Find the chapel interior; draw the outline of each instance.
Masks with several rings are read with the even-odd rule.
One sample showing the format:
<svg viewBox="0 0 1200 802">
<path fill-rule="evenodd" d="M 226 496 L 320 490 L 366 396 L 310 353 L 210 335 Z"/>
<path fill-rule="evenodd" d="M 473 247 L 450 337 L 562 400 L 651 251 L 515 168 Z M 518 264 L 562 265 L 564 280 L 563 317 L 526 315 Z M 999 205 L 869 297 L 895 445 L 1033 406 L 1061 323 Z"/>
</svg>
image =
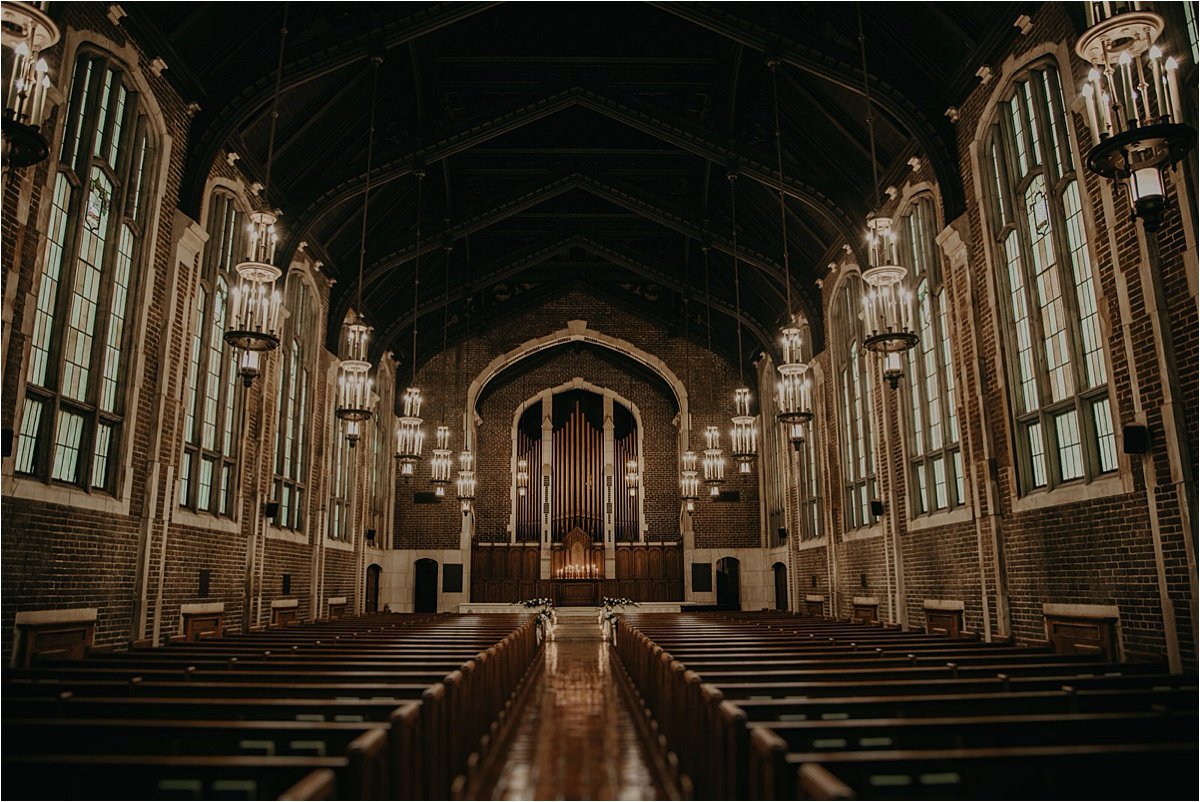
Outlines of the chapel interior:
<svg viewBox="0 0 1200 802">
<path fill-rule="evenodd" d="M 3 103 L 0 571 L 0 794 L 9 799 L 1195 799 L 1197 794 L 1197 469 L 1200 453 L 1197 147 L 1198 2 L 21 2 L 0 4 Z"/>
</svg>

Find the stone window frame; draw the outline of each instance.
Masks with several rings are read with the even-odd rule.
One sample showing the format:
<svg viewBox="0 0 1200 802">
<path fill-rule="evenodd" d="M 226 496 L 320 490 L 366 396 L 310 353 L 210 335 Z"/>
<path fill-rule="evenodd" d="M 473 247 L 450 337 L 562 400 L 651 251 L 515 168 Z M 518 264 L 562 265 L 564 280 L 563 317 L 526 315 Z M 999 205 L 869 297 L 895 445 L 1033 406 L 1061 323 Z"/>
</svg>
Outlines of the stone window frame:
<svg viewBox="0 0 1200 802">
<path fill-rule="evenodd" d="M 1065 100 L 1072 92 L 1071 77 L 1058 58 L 1035 57 L 1007 73 L 991 99 L 990 113 L 981 120 L 976 152 L 984 243 L 997 287 L 997 334 L 1002 344 L 1002 368 L 1009 410 L 1010 444 L 1015 467 L 1016 495 L 1022 497 L 1074 485 L 1085 485 L 1117 475 L 1121 463 L 1115 440 L 1116 406 L 1112 398 L 1110 361 L 1093 246 L 1095 238 L 1073 127 L 1075 121 Z M 1041 306 L 1034 250 L 1036 244 L 1030 226 L 1034 208 L 1013 209 L 1040 179 L 1046 201 L 1042 209 L 1049 228 L 1037 240 L 1046 240 L 1054 258 L 1053 274 L 1059 285 L 1065 323 L 1054 335 L 1064 337 L 1065 369 L 1071 383 L 1064 397 L 1052 400 Z M 1021 371 L 1018 327 L 1011 301 L 1009 270 L 1014 263 L 1019 266 L 1022 289 L 1027 290 L 1024 320 L 1028 328 L 1030 366 Z M 1073 414 L 1079 435 L 1078 476 L 1064 477 L 1064 450 L 1058 447 L 1057 421 Z M 1087 353 L 1081 343 L 1084 325 L 1079 312 L 1081 304 L 1095 306 L 1091 370 L 1102 368 L 1105 380 L 1089 384 Z M 1071 253 L 1082 252 L 1089 279 L 1091 299 L 1080 299 Z M 1020 412 L 1025 385 L 1037 392 L 1037 402 L 1030 411 Z M 1014 121 L 1011 104 L 1023 85 L 1031 88 Z M 1108 405 L 1108 425 L 1094 417 L 1100 404 Z M 1041 466 L 1036 461 L 1034 431 L 1041 434 Z M 1013 140 L 1020 124 L 1025 159 Z M 1072 246 L 1070 221 L 1078 214 L 1074 235 L 1082 241 Z M 1032 118 L 1040 135 L 1036 144 L 1030 135 Z M 1012 186 L 1008 176 L 1023 169 L 1020 179 Z M 1061 97 L 1056 117 L 1053 94 Z"/>
<path fill-rule="evenodd" d="M 315 428 L 305 424 L 313 419 L 317 401 L 317 361 L 321 348 L 316 336 L 323 330 L 320 294 L 305 270 L 293 268 L 287 272 L 284 295 L 287 318 L 279 351 L 278 386 L 275 400 L 276 424 L 271 446 L 272 475 L 272 499 L 280 504 L 279 514 L 273 525 L 275 529 L 300 533 L 306 532 L 312 485 L 310 479 L 314 449 L 311 435 Z"/>
<path fill-rule="evenodd" d="M 236 280 L 234 266 L 245 257 L 245 227 L 249 206 L 240 190 L 223 182 L 214 182 L 207 193 L 202 215 L 209 238 L 202 256 L 187 352 L 187 382 L 183 401 L 184 427 L 182 434 L 183 446 L 180 459 L 178 506 L 197 514 L 237 521 L 240 491 L 244 394 L 238 390 L 241 383 L 233 350 L 222 343 L 219 348 L 221 359 L 217 384 L 216 408 L 218 417 L 223 418 L 226 426 L 214 428 L 214 446 L 204 446 L 202 404 L 207 398 L 212 375 L 212 344 L 225 326 L 216 326 L 215 321 L 222 284 L 227 298 Z M 207 505 L 199 504 L 199 487 L 197 471 L 203 461 L 215 464 L 214 480 L 226 474 L 223 507 L 220 486 L 215 484 Z M 213 228 L 219 212 L 226 223 L 219 232 Z"/>
<path fill-rule="evenodd" d="M 113 188 L 106 213 L 112 217 L 100 264 L 101 292 L 87 293 L 98 300 L 99 327 L 93 328 L 89 371 L 103 378 L 104 362 L 98 354 L 108 349 L 120 352 L 116 371 L 106 378 L 113 387 L 112 411 L 100 409 L 95 388 L 89 387 L 89 400 L 81 406 L 85 417 L 91 416 L 91 438 L 80 437 L 80 457 L 84 464 L 72 482 L 53 479 L 50 453 L 20 454 L 22 431 L 28 437 L 35 422 L 28 417 L 30 402 L 51 405 L 51 414 L 37 422 L 37 435 L 50 438 L 62 397 L 61 387 L 47 388 L 31 380 L 33 341 L 27 341 L 14 428 L 18 435 L 17 447 L 5 466 L 6 493 L 18 497 L 40 499 L 82 508 L 125 513 L 129 508 L 132 475 L 130 467 L 145 356 L 141 342 L 145 331 L 163 197 L 169 170 L 172 141 L 156 98 L 138 69 L 136 51 L 97 34 L 67 27 L 62 62 L 72 68 L 60 70 L 60 95 L 73 111 L 86 88 L 75 81 L 76 67 L 87 60 L 100 65 L 93 80 L 102 85 L 111 69 L 119 84 L 107 83 L 109 98 L 118 97 L 117 106 L 89 103 L 76 127 L 80 137 L 73 167 L 63 159 L 69 113 L 66 105 L 57 117 L 50 141 L 51 154 L 38 213 L 38 267 L 27 301 L 25 329 L 34 331 L 39 301 L 48 289 L 46 267 L 58 247 L 61 260 L 56 280 L 45 367 L 47 384 L 61 385 L 62 332 L 53 332 L 53 320 L 66 320 L 70 314 L 67 304 L 78 271 L 78 251 L 85 214 L 69 220 L 70 210 L 63 211 L 61 242 L 56 245 L 50 236 L 56 187 L 67 186 L 78 205 L 86 200 L 77 171 L 90 175 L 98 168 Z M 112 262 L 126 231 L 135 240 L 120 254 L 129 264 L 119 343 L 106 343 L 111 328 Z M 102 420 L 112 427 L 103 487 L 94 487 L 94 436 Z M 101 110 L 107 118 L 97 154 L 95 138 L 97 119 Z M 127 193 L 129 177 L 135 169 L 140 175 L 136 194 Z M 124 114 L 117 143 L 112 142 L 118 112 Z M 18 470 L 22 458 L 31 470 Z"/>
<path fill-rule="evenodd" d="M 908 515 L 910 519 L 943 514 L 962 508 L 967 502 L 966 472 L 956 359 L 951 335 L 950 304 L 941 248 L 935 240 L 941 230 L 940 201 L 935 191 L 927 185 L 907 188 L 896 216 L 902 264 L 909 268 L 914 300 L 914 319 L 920 339 L 917 346 L 908 352 L 904 388 L 907 409 L 904 417 L 908 497 Z M 925 215 L 921 232 L 926 241 L 922 250 L 913 237 L 914 215 L 921 212 Z M 944 466 L 945 504 L 937 503 L 937 462 Z M 936 407 L 941 429 L 940 444 L 935 446 L 932 439 L 932 427 L 927 423 Z M 922 292 L 929 298 L 930 320 L 923 326 Z M 929 391 L 928 360 L 932 357 L 937 363 L 932 377 L 935 393 Z M 931 334 L 934 352 L 925 352 Z"/>
<path fill-rule="evenodd" d="M 863 331 L 861 315 L 862 279 L 856 266 L 847 266 L 832 294 L 831 342 L 848 344 L 843 348 L 833 348 L 832 356 L 840 446 L 838 450 L 838 458 L 842 469 L 840 493 L 844 532 L 860 532 L 877 528 L 879 521 L 870 511 L 870 501 L 876 497 L 878 486 L 874 412 L 875 374 L 873 356 L 862 347 Z M 858 376 L 851 375 L 855 365 Z"/>
</svg>

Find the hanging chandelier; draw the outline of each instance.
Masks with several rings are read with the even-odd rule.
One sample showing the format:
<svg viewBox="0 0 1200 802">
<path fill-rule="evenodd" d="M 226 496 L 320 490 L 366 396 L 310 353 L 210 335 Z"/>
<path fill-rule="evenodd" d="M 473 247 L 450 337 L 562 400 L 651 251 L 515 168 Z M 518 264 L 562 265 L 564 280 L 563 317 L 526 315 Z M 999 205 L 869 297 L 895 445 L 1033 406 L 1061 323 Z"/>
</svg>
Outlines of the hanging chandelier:
<svg viewBox="0 0 1200 802">
<path fill-rule="evenodd" d="M 866 331 L 863 347 L 882 356 L 884 377 L 895 390 L 903 373 L 900 354 L 914 348 L 919 340 L 912 326 L 912 294 L 906 285 L 907 270 L 899 264 L 896 235 L 891 218 L 871 212 L 867 219 L 868 268 L 861 273 L 865 286 L 862 316 Z M 858 29 L 873 177 L 873 201 L 879 201 L 879 174 L 875 142 L 874 121 L 861 12 L 861 6 L 858 13 Z"/>
<path fill-rule="evenodd" d="M 1091 148 L 1085 159 L 1090 171 L 1126 185 L 1134 218 L 1140 218 L 1147 232 L 1158 229 L 1166 204 L 1165 171 L 1180 161 L 1196 143 L 1196 131 L 1185 123 L 1179 76 L 1179 59 L 1165 54 L 1158 41 L 1166 26 L 1162 16 L 1135 3 L 1085 3 L 1089 27 L 1078 40 L 1075 52 L 1092 66 L 1081 90 L 1091 135 Z"/>
<path fill-rule="evenodd" d="M 724 481 L 725 460 L 720 444 L 720 429 L 714 425 L 708 425 L 705 430 L 705 446 L 702 466 L 704 483 L 708 488 L 710 497 L 717 497 L 720 492 L 720 486 Z M 710 286 L 709 257 L 709 247 L 707 243 L 701 246 L 704 260 L 707 346 L 709 357 L 713 358 L 711 317 L 712 301 Z M 710 407 L 715 407 L 713 396 L 713 387 L 716 382 L 708 382 Z"/>
<path fill-rule="evenodd" d="M 754 416 L 750 412 L 750 392 L 748 388 L 743 387 L 735 390 L 735 415 L 732 419 L 733 427 L 731 433 L 731 456 L 738 465 L 738 472 L 742 474 L 750 474 L 752 465 L 757 453 L 757 429 Z"/>
<path fill-rule="evenodd" d="M 683 453 L 680 486 L 680 494 L 686 505 L 686 510 L 690 513 L 695 511 L 695 506 L 700 497 L 699 492 L 700 483 L 698 471 L 698 458 L 696 452 L 689 449 Z"/>
<path fill-rule="evenodd" d="M 382 58 L 377 56 L 372 58 L 372 84 L 370 118 L 368 132 L 366 179 L 364 189 L 356 297 L 357 315 L 354 322 L 347 327 L 344 356 L 339 365 L 337 402 L 334 415 L 343 422 L 345 435 L 350 448 L 354 448 L 361 436 L 364 424 L 374 415 L 375 400 L 370 372 L 371 366 L 368 360 L 370 327 L 365 322 L 362 299 L 368 216 L 375 127 L 376 100 L 379 68 Z"/>
<path fill-rule="evenodd" d="M 709 494 L 714 497 L 720 494 L 720 486 L 724 480 L 725 459 L 720 445 L 720 429 L 716 426 L 707 426 L 705 433 L 705 444 L 704 455 L 702 463 L 704 482 L 709 489 Z"/>
<path fill-rule="evenodd" d="M 776 421 L 782 425 L 794 449 L 799 450 L 805 440 L 807 427 L 813 417 L 808 363 L 803 362 L 803 341 L 801 329 L 795 325 L 792 315 L 790 268 L 790 254 L 785 202 L 781 128 L 778 96 L 777 71 L 781 62 L 773 57 L 767 63 L 772 73 L 773 100 L 779 188 L 779 203 L 787 312 L 787 322 L 781 332 L 782 361 L 777 369 L 780 375 L 777 385 L 778 405 Z"/>
<path fill-rule="evenodd" d="M 400 463 L 400 474 L 407 479 L 414 477 L 416 465 L 420 462 L 423 448 L 424 433 L 422 429 L 423 420 L 420 415 L 422 399 L 421 391 L 416 385 L 418 303 L 419 295 L 420 227 L 421 190 L 425 173 L 421 170 L 417 170 L 417 202 L 416 243 L 414 257 L 414 289 L 412 331 L 412 363 L 411 368 L 412 386 L 407 387 L 404 398 L 404 415 L 400 418 L 397 434 L 396 458 Z"/>
<path fill-rule="evenodd" d="M 230 293 L 230 323 L 223 340 L 237 351 L 238 371 L 245 386 L 249 387 L 261 372 L 262 355 L 276 349 L 280 343 L 280 326 L 282 314 L 282 299 L 275 282 L 282 276 L 282 270 L 274 264 L 277 244 L 277 213 L 265 209 L 250 214 L 248 259 L 234 266 L 239 280 Z M 287 29 L 287 10 L 285 6 L 280 35 L 276 80 L 271 112 L 263 198 L 269 200 L 269 195 Z"/>
<path fill-rule="evenodd" d="M 344 432 L 350 448 L 354 448 L 361 436 L 363 424 L 372 417 L 375 403 L 373 388 L 373 380 L 370 376 L 370 363 L 366 360 L 369 329 L 360 314 L 352 325 L 347 326 L 347 333 L 345 357 L 339 365 L 337 400 L 335 416 L 344 423 Z"/>
<path fill-rule="evenodd" d="M 459 499 L 462 511 L 466 514 L 470 511 L 476 496 L 476 482 L 473 467 L 473 455 L 471 451 L 465 450 L 459 453 L 459 469 L 456 481 L 457 498 Z"/>
<path fill-rule="evenodd" d="M 432 456 L 430 461 L 431 471 L 431 482 L 434 486 L 436 497 L 445 497 L 445 488 L 449 484 L 452 465 L 452 452 L 449 448 L 449 428 L 444 425 L 439 425 L 436 430 L 435 441 L 436 446 L 432 451 Z"/>
<path fill-rule="evenodd" d="M 779 408 L 776 418 L 785 428 L 789 441 L 796 450 L 800 449 L 806 437 L 807 428 L 813 419 L 811 381 L 809 375 L 809 365 L 801 360 L 800 355 L 803 343 L 801 330 L 793 326 L 782 329 L 783 362 L 777 369 L 780 375 L 777 385 Z"/>
<path fill-rule="evenodd" d="M 523 497 L 527 495 L 529 480 L 528 460 L 522 457 L 517 460 L 516 483 L 518 496 Z"/>
<path fill-rule="evenodd" d="M 41 53 L 59 41 L 60 33 L 58 26 L 45 12 L 46 3 L 31 3 L 16 0 L 4 3 L 0 11 L 0 46 L 3 50 L 4 71 L 6 75 L 2 129 L 4 162 L 17 167 L 27 167 L 48 158 L 48 143 L 40 129 L 45 113 L 45 101 L 51 82 L 48 64 Z"/>
<path fill-rule="evenodd" d="M 410 478 L 414 476 L 416 464 L 420 461 L 423 447 L 424 432 L 421 428 L 423 420 L 420 416 L 422 398 L 420 389 L 415 387 L 407 387 L 404 397 L 404 414 L 400 419 L 397 440 L 396 458 L 401 462 L 401 475 Z"/>
<path fill-rule="evenodd" d="M 753 463 L 757 455 L 757 430 L 755 417 L 751 414 L 750 403 L 750 391 L 748 387 L 742 386 L 735 390 L 735 413 L 732 418 L 731 443 L 731 457 L 737 464 L 739 474 L 749 474 Z M 740 303 L 740 262 L 738 248 L 735 182 L 738 174 L 731 172 L 728 175 L 731 191 L 731 217 L 738 357 L 738 377 L 740 382 L 745 380 Z"/>
<path fill-rule="evenodd" d="M 476 495 L 476 482 L 474 470 L 474 458 L 470 448 L 469 429 L 464 434 L 464 448 L 458 455 L 459 468 L 456 479 L 456 494 L 464 515 L 470 514 Z M 468 287 L 468 293 L 464 306 L 465 329 L 463 357 L 458 363 L 463 366 L 466 362 L 466 344 L 470 339 L 471 306 L 470 301 L 470 262 L 468 257 L 465 267 L 464 286 Z M 458 386 L 462 386 L 461 375 Z"/>
<path fill-rule="evenodd" d="M 683 452 L 680 476 L 680 496 L 688 513 L 695 513 L 696 503 L 699 499 L 699 493 L 700 483 L 698 469 L 698 458 L 697 453 L 689 448 Z M 690 391 L 692 385 L 691 381 L 690 298 L 684 297 L 685 332 L 685 359 L 686 381 L 685 388 Z M 690 439 L 691 433 L 690 403 L 687 424 L 687 431 Z"/>
<path fill-rule="evenodd" d="M 634 497 L 637 495 L 639 484 L 639 462 L 635 459 L 630 459 L 626 461 L 625 483 L 629 496 Z"/>
</svg>

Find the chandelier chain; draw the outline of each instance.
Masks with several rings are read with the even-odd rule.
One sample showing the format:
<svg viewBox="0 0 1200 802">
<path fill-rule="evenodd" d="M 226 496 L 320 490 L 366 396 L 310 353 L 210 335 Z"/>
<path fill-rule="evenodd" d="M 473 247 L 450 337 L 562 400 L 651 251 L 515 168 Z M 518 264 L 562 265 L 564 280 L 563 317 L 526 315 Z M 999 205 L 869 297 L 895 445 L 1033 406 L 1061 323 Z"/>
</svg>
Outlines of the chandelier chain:
<svg viewBox="0 0 1200 802">
<path fill-rule="evenodd" d="M 423 170 L 417 171 L 416 218 L 414 264 L 414 286 L 412 348 L 412 384 L 416 386 L 417 358 L 418 314 L 420 254 L 421 230 L 421 208 L 423 181 L 425 174 Z"/>
<path fill-rule="evenodd" d="M 784 185 L 784 174 L 782 140 L 779 97 L 778 92 L 778 71 L 779 63 L 778 59 L 772 59 L 769 63 L 772 75 L 773 102 L 774 108 L 775 137 L 779 182 L 779 197 L 782 238 L 782 254 L 785 276 L 785 292 L 788 320 L 790 324 L 792 312 L 792 304 L 790 272 L 790 259 Z"/>
<path fill-rule="evenodd" d="M 873 190 L 872 203 L 878 205 L 880 201 L 879 188 L 879 173 L 876 149 L 876 142 L 873 109 L 871 97 L 869 75 L 867 66 L 866 43 L 862 15 L 862 5 L 860 1 L 856 5 L 861 65 L 863 76 L 866 115 L 865 119 L 868 127 L 869 146 L 871 155 L 873 182 Z"/>
<path fill-rule="evenodd" d="M 371 101 L 368 134 L 366 178 L 364 184 L 364 195 L 358 273 L 356 300 L 359 316 L 363 315 L 362 298 L 364 269 L 368 221 L 368 205 L 372 184 L 373 150 L 374 146 L 378 80 L 379 67 L 382 61 L 380 56 L 372 57 L 372 78 Z"/>
<path fill-rule="evenodd" d="M 735 302 L 738 358 L 738 376 L 740 384 L 745 382 L 740 304 L 740 276 L 737 225 L 736 181 L 737 174 L 731 172 L 728 177 L 730 182 L 731 192 L 731 215 L 732 243 L 734 270 Z"/>
<path fill-rule="evenodd" d="M 263 198 L 270 204 L 270 190 L 276 131 L 278 116 L 278 105 L 281 92 L 285 47 L 288 30 L 288 19 L 290 7 L 290 3 L 285 3 L 280 31 L 280 41 L 277 62 L 276 77 L 271 109 L 268 142 L 268 151 L 263 192 Z"/>
</svg>

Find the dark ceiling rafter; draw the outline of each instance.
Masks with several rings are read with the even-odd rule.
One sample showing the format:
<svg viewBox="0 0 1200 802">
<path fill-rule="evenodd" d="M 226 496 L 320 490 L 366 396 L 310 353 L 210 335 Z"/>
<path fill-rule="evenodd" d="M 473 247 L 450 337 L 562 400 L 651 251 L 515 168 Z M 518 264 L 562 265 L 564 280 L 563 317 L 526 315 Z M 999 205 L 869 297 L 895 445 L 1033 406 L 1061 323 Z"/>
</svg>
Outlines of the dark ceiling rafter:
<svg viewBox="0 0 1200 802">
<path fill-rule="evenodd" d="M 831 82 L 848 91 L 862 95 L 862 68 L 785 37 L 779 30 L 770 29 L 706 2 L 653 2 L 649 5 L 756 50 L 780 58 L 782 62 Z M 932 165 L 937 178 L 944 207 L 945 220 L 956 219 L 965 209 L 964 193 L 959 175 L 954 143 L 947 140 L 930 121 L 925 113 L 888 82 L 872 74 L 870 80 L 876 105 L 912 134 L 918 141 Z M 847 240 L 853 248 L 858 246 L 855 237 Z"/>
<path fill-rule="evenodd" d="M 410 174 L 420 166 L 451 156 L 540 119 L 573 107 L 585 108 L 752 179 L 776 192 L 780 185 L 777 169 L 770 167 L 770 155 L 736 146 L 719 144 L 717 135 L 683 119 L 630 98 L 618 98 L 590 89 L 573 87 L 516 106 L 437 138 L 429 144 L 379 166 L 372 178 L 372 186 L 379 186 Z M 310 230 L 324 214 L 361 193 L 366 177 L 359 174 L 340 181 L 317 194 L 290 229 L 281 252 L 286 260 L 298 241 L 307 237 Z M 784 175 L 784 192 L 818 214 L 856 247 L 859 239 L 851 225 L 852 215 L 821 191 L 796 178 Z"/>
<path fill-rule="evenodd" d="M 678 293 L 687 294 L 732 320 L 739 320 L 737 311 L 732 305 L 715 298 L 706 298 L 694 288 L 670 274 L 666 267 L 655 263 L 653 258 L 614 243 L 577 234 L 538 244 L 523 250 L 500 266 L 487 268 L 470 284 L 420 304 L 417 313 L 418 319 L 439 312 L 445 307 L 531 268 L 577 248 Z M 764 350 L 770 353 L 778 361 L 774 339 L 763 324 L 743 310 L 740 314 L 740 319 Z M 410 313 L 393 322 L 378 338 L 378 347 L 386 351 L 393 341 L 411 327 L 414 316 Z"/>
<path fill-rule="evenodd" d="M 548 200 L 574 190 L 581 190 L 638 214 L 657 224 L 696 241 L 709 244 L 716 250 L 733 255 L 732 243 L 728 238 L 697 225 L 685 210 L 672 209 L 663 201 L 647 201 L 642 193 L 636 193 L 631 189 L 578 174 L 574 174 L 509 196 L 498 204 L 475 214 L 417 244 L 383 257 L 371 265 L 364 278 L 368 287 L 417 255 L 422 256 L 444 247 L 447 241 L 453 242 L 487 228 Z M 784 274 L 781 266 L 759 248 L 742 241 L 739 245 L 739 258 L 745 263 L 761 271 L 773 280 L 772 288 L 781 300 Z M 817 312 L 819 302 L 812 289 L 793 285 L 799 294 L 805 315 L 812 325 L 814 342 L 823 341 Z M 347 307 L 347 299 L 353 295 L 355 284 L 350 282 L 338 301 L 333 319 L 344 317 Z"/>
<path fill-rule="evenodd" d="M 324 49 L 298 58 L 284 66 L 282 84 L 283 92 L 453 24 L 499 5 L 491 2 L 471 3 L 433 3 L 411 15 L 387 24 L 347 41 L 338 42 Z M 192 140 L 180 194 L 181 207 L 188 215 L 197 216 L 201 207 L 207 174 L 219 151 L 230 138 L 269 103 L 274 87 L 274 75 L 263 75 L 209 114 L 202 109 L 197 116 L 196 128 L 201 130 Z"/>
</svg>

